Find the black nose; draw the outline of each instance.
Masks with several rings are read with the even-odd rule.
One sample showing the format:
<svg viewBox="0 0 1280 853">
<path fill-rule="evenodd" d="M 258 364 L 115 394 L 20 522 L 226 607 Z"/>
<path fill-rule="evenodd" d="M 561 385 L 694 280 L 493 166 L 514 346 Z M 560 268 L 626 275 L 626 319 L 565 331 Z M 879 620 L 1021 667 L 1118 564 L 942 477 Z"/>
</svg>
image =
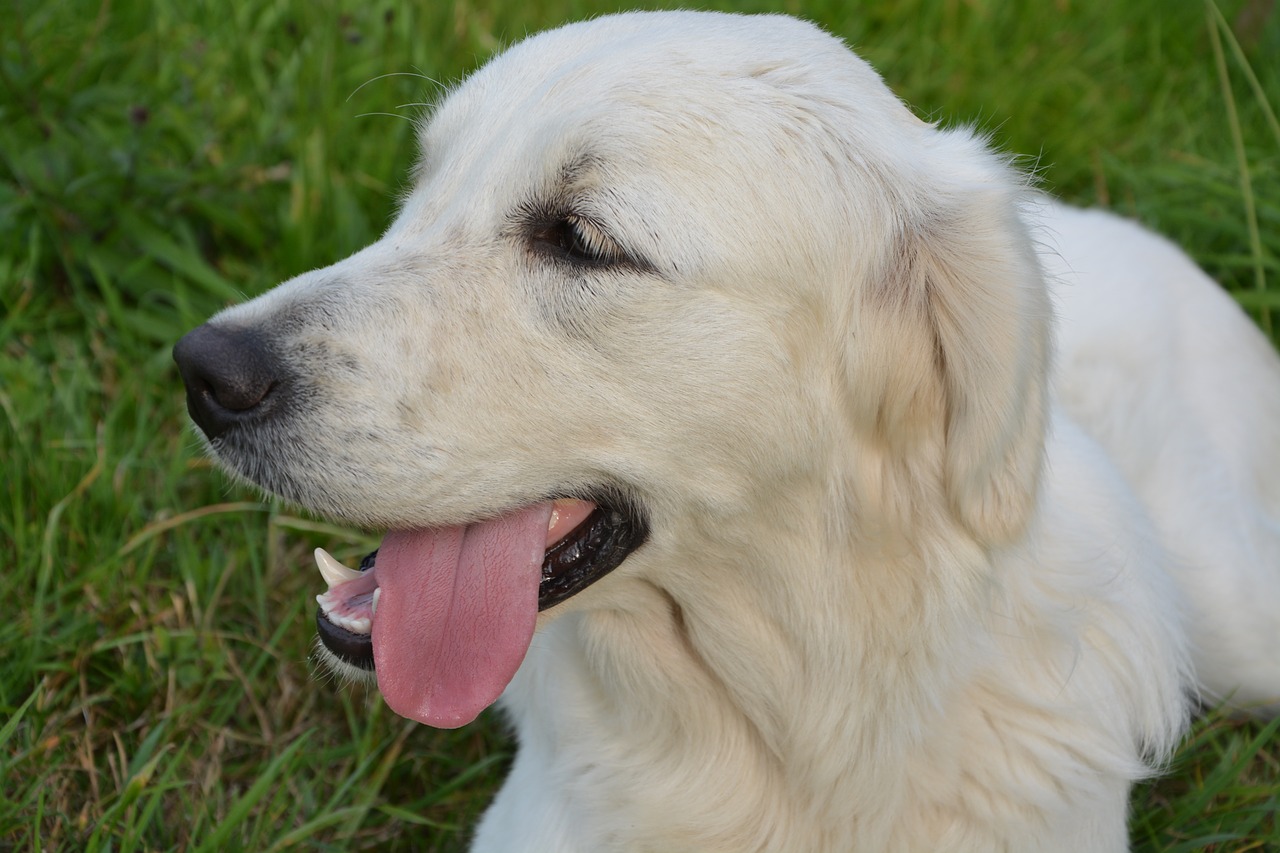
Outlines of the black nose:
<svg viewBox="0 0 1280 853">
<path fill-rule="evenodd" d="M 217 438 L 234 425 L 260 419 L 270 411 L 279 385 L 278 361 L 269 344 L 259 333 L 250 330 L 220 327 L 210 323 L 199 326 L 184 336 L 174 347 L 173 355 L 187 389 L 187 407 L 192 418 L 210 440 Z"/>
</svg>

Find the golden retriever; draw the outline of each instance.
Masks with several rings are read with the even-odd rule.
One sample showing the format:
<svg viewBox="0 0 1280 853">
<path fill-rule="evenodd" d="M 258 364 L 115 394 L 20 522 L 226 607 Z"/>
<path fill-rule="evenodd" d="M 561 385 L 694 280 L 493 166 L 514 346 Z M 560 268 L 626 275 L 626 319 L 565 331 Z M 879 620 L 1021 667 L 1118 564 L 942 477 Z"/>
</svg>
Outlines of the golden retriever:
<svg viewBox="0 0 1280 853">
<path fill-rule="evenodd" d="M 969 129 L 943 129 L 917 119 L 843 43 L 796 19 L 679 12 L 614 15 L 536 35 L 497 57 L 448 95 L 421 128 L 421 157 L 399 216 L 381 240 L 342 262 L 298 277 L 192 331 L 176 348 L 192 416 L 227 470 L 329 518 L 389 531 L 360 572 L 317 554 L 328 586 L 318 613 L 323 658 L 345 674 L 371 673 L 396 712 L 435 726 L 462 726 L 499 698 L 520 740 L 513 770 L 473 840 L 479 851 L 1115 851 L 1127 849 L 1127 793 L 1177 742 L 1195 694 L 1270 714 L 1280 698 L 1280 371 L 1273 349 L 1234 304 L 1172 244 L 1120 219 L 1051 202 Z"/>
</svg>

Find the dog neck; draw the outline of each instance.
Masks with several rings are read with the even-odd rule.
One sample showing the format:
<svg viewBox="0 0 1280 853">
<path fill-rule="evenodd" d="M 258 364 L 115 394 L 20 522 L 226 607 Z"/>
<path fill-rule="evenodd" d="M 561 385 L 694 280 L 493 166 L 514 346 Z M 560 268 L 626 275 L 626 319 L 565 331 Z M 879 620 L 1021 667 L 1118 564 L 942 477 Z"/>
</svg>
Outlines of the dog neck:
<svg viewBox="0 0 1280 853">
<path fill-rule="evenodd" d="M 687 813 L 687 825 L 731 827 L 742 837 L 705 839 L 701 842 L 753 848 L 766 839 L 822 838 L 823 815 L 840 815 L 840 838 L 848 838 L 849 803 L 858 802 L 863 840 L 886 836 L 902 799 L 909 752 L 918 751 L 964 671 L 965 644 L 974 645 L 972 611 L 981 604 L 987 557 L 975 546 L 946 554 L 953 565 L 942 574 L 928 543 L 883 533 L 874 541 L 849 541 L 851 526 L 801 512 L 814 499 L 797 489 L 793 495 L 770 494 L 770 508 L 743 517 L 773 519 L 774 530 L 737 531 L 724 519 L 692 533 L 690 542 L 656 543 L 644 572 L 622 578 L 613 605 L 568 615 L 542 632 L 507 700 L 520 728 L 533 727 L 562 746 L 561 757 L 599 767 L 611 750 L 623 762 L 609 769 L 607 784 L 655 797 L 650 806 L 674 817 Z M 661 561 L 667 546 L 690 559 L 678 565 Z M 802 555 L 816 564 L 801 572 L 795 564 Z M 957 559 L 973 562 L 968 572 L 954 570 Z M 599 796 L 599 791 L 579 790 L 568 797 Z M 782 820 L 803 820 L 807 826 L 783 826 Z"/>
</svg>

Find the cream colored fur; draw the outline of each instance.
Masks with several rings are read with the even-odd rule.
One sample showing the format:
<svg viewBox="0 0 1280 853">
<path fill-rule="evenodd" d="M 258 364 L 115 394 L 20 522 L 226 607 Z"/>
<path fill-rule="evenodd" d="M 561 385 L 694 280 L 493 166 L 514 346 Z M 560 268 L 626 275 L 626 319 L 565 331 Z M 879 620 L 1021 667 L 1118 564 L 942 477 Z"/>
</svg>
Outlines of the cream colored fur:
<svg viewBox="0 0 1280 853">
<path fill-rule="evenodd" d="M 476 833 L 475 851 L 1125 851 L 1127 793 L 1177 742 L 1194 692 L 1245 707 L 1280 701 L 1280 368 L 1270 347 L 1229 299 L 1171 244 L 1113 216 L 1068 209 L 1028 191 L 1024 178 L 969 131 L 922 123 L 840 42 L 793 18 L 641 12 L 547 31 L 509 49 L 448 95 L 422 130 L 422 159 L 398 220 L 374 246 L 223 314 L 219 323 L 269 328 L 309 396 L 306 409 L 262 437 L 264 453 L 223 448 L 223 458 L 250 478 L 337 519 L 393 527 L 458 523 L 571 490 L 606 484 L 635 496 L 652 521 L 652 538 L 615 572 L 542 617 L 532 648 L 502 701 L 520 744 L 512 773 Z M 553 258 L 532 244 L 527 213 L 538 209 L 570 211 L 626 261 L 591 267 Z"/>
</svg>

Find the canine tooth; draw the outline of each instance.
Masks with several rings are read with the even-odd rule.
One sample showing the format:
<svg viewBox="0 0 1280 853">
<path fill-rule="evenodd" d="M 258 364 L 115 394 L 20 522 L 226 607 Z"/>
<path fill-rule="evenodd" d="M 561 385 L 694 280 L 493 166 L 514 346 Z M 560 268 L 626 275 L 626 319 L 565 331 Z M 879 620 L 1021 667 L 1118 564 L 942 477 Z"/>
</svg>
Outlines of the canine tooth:
<svg viewBox="0 0 1280 853">
<path fill-rule="evenodd" d="M 317 566 L 329 588 L 360 577 L 361 573 L 357 570 L 345 566 L 338 561 L 322 548 L 317 548 L 314 554 Z"/>
<path fill-rule="evenodd" d="M 380 586 L 373 592 L 370 605 L 371 614 L 377 615 L 376 614 L 381 591 Z"/>
</svg>

